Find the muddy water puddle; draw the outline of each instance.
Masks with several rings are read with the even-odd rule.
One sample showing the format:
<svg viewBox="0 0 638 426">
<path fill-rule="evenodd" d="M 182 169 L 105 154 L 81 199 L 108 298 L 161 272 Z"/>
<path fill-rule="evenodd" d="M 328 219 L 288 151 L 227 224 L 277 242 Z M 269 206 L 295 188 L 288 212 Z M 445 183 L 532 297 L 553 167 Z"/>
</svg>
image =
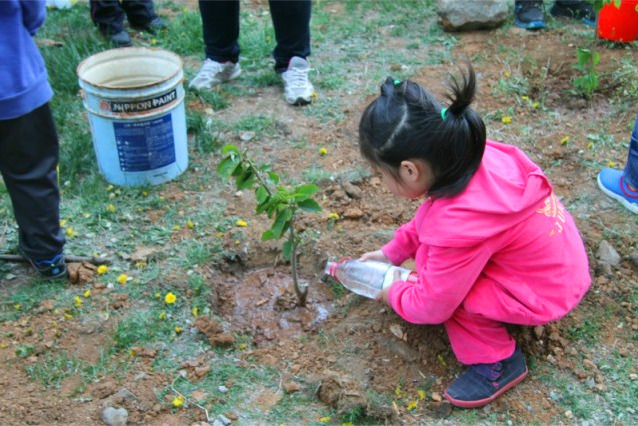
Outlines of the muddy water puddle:
<svg viewBox="0 0 638 426">
<path fill-rule="evenodd" d="M 277 340 L 289 338 L 318 328 L 329 316 L 333 306 L 334 297 L 329 287 L 318 279 L 309 280 L 309 286 L 307 302 L 305 307 L 298 306 L 298 300 L 294 290 L 293 280 L 289 268 L 265 268 L 250 270 L 238 275 L 224 275 L 217 277 L 219 296 L 219 310 L 222 315 L 232 326 L 235 331 L 248 332 L 252 334 L 254 343 L 258 345 Z"/>
</svg>

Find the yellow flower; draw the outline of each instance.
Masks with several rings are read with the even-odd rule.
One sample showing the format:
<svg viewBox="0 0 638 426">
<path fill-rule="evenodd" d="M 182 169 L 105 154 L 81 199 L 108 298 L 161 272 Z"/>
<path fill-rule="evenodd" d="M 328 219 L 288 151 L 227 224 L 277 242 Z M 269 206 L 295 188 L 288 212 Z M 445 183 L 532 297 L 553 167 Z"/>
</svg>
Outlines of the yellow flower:
<svg viewBox="0 0 638 426">
<path fill-rule="evenodd" d="M 108 267 L 105 265 L 99 265 L 97 269 L 97 273 L 98 275 L 102 275 L 106 273 L 108 271 Z"/>
<path fill-rule="evenodd" d="M 426 396 L 426 392 L 423 390 L 418 390 L 418 395 L 421 400 L 425 400 Z"/>
<path fill-rule="evenodd" d="M 567 136 L 563 138 L 562 138 L 560 142 L 561 145 L 565 145 L 570 139 L 570 138 L 571 137 Z"/>
<path fill-rule="evenodd" d="M 139 261 L 135 263 L 135 265 L 136 267 L 141 269 L 147 266 L 147 262 L 143 261 Z"/>
<path fill-rule="evenodd" d="M 193 229 L 195 226 L 195 224 L 189 219 L 187 222 L 187 226 L 189 229 Z"/>
<path fill-rule="evenodd" d="M 247 226 L 247 222 L 243 220 L 240 219 L 236 221 L 236 225 L 239 227 L 245 227 Z"/>
<path fill-rule="evenodd" d="M 318 93 L 315 91 L 314 90 L 311 96 L 313 101 L 315 101 L 318 97 Z"/>
<path fill-rule="evenodd" d="M 238 345 L 238 349 L 241 350 L 245 350 L 247 346 L 245 343 L 241 343 Z"/>
<path fill-rule="evenodd" d="M 198 309 L 199 308 L 195 307 L 193 308 L 192 309 L 192 315 L 196 317 L 198 316 Z"/>
<path fill-rule="evenodd" d="M 113 185 L 109 185 L 106 187 L 106 191 L 108 192 L 112 190 L 113 190 L 114 186 L 113 188 Z"/>
<path fill-rule="evenodd" d="M 179 231 L 181 229 L 180 225 L 174 225 L 173 230 L 174 231 Z"/>
<path fill-rule="evenodd" d="M 509 78 L 511 74 L 510 73 L 509 71 L 505 71 L 504 74 L 505 78 Z"/>
<path fill-rule="evenodd" d="M 395 395 L 398 397 L 400 397 L 402 395 L 402 391 L 400 387 L 400 385 L 397 385 L 394 391 Z"/>
<path fill-rule="evenodd" d="M 132 348 L 129 352 L 129 355 L 133 357 L 135 357 L 137 354 L 138 353 L 134 350 Z"/>
<path fill-rule="evenodd" d="M 330 214 L 329 212 L 328 218 L 332 220 L 338 220 L 340 218 L 339 214 L 335 212 L 331 212 Z"/>
<path fill-rule="evenodd" d="M 505 124 L 507 124 L 511 123 L 512 119 L 511 116 L 504 116 L 501 121 Z"/>
<path fill-rule="evenodd" d="M 153 38 L 152 40 L 151 38 L 150 44 L 153 45 L 157 44 L 157 39 Z"/>
<path fill-rule="evenodd" d="M 75 302 L 75 306 L 79 308 L 80 307 L 81 307 L 83 303 L 80 297 L 79 296 L 75 296 L 74 300 Z"/>
<path fill-rule="evenodd" d="M 117 281 L 120 285 L 125 285 L 128 279 L 128 278 L 127 274 L 122 274 L 118 276 Z"/>
<path fill-rule="evenodd" d="M 214 235 L 218 238 L 220 238 L 224 237 L 224 233 L 223 232 L 219 232 Z"/>
<path fill-rule="evenodd" d="M 326 148 L 325 147 L 321 147 L 319 150 L 319 154 L 322 155 L 322 156 L 327 154 L 328 152 Z"/>
<path fill-rule="evenodd" d="M 66 236 L 69 238 L 73 238 L 77 235 L 72 227 L 68 227 L 67 229 L 66 227 Z"/>
<path fill-rule="evenodd" d="M 409 411 L 411 411 L 418 407 L 418 401 L 414 400 L 409 403 L 406 408 Z"/>
<path fill-rule="evenodd" d="M 117 209 L 113 204 L 109 204 L 106 206 L 106 210 L 109 212 L 114 213 Z"/>
<path fill-rule="evenodd" d="M 343 421 L 342 426 L 354 426 L 354 423 L 350 422 L 344 422 Z"/>
<path fill-rule="evenodd" d="M 159 196 L 158 197 L 159 201 L 164 201 L 165 199 L 165 197 L 161 195 Z"/>
<path fill-rule="evenodd" d="M 161 298 L 161 294 L 158 292 L 159 293 L 155 293 L 154 297 L 156 298 L 154 299 L 159 299 Z"/>
<path fill-rule="evenodd" d="M 173 399 L 172 404 L 174 407 L 178 408 L 182 406 L 183 406 L 184 402 L 185 402 L 183 397 L 180 395 Z"/>
<path fill-rule="evenodd" d="M 89 218 L 91 215 L 92 214 L 88 212 L 84 212 L 83 215 L 84 218 Z"/>
<path fill-rule="evenodd" d="M 143 197 L 147 197 L 148 196 L 148 192 L 147 191 L 143 191 L 142 194 Z"/>
<path fill-rule="evenodd" d="M 587 146 L 588 149 L 592 149 L 594 145 L 593 142 L 589 142 Z"/>
<path fill-rule="evenodd" d="M 66 219 L 62 219 L 61 221 L 60 219 L 60 226 L 62 227 L 66 226 L 67 222 L 67 220 Z"/>
<path fill-rule="evenodd" d="M 529 101 L 529 97 L 524 95 L 520 98 L 524 101 Z"/>
<path fill-rule="evenodd" d="M 68 313 L 64 313 L 64 317 L 68 319 L 74 318 L 73 317 L 73 315 Z"/>
<path fill-rule="evenodd" d="M 537 102 L 533 102 L 531 106 L 533 107 L 531 108 L 535 108 L 535 109 L 539 107 L 539 103 Z"/>
<path fill-rule="evenodd" d="M 15 304 L 14 307 L 15 310 L 19 310 L 21 309 L 21 305 L 19 304 Z"/>
<path fill-rule="evenodd" d="M 607 164 L 609 166 L 607 167 L 614 168 L 616 167 L 616 163 L 615 162 L 610 160 L 610 162 L 609 160 Z"/>
<path fill-rule="evenodd" d="M 171 292 L 168 292 L 165 296 L 165 303 L 170 304 L 174 304 L 176 300 L 176 295 Z"/>
<path fill-rule="evenodd" d="M 176 326 L 174 329 L 174 331 L 178 334 L 180 334 L 183 330 L 183 328 L 179 326 Z"/>
<path fill-rule="evenodd" d="M 324 416 L 326 417 L 321 417 L 319 420 L 319 422 L 324 423 L 330 422 L 331 418 L 330 416 Z"/>
<path fill-rule="evenodd" d="M 161 312 L 158 317 L 161 320 L 165 319 L 166 315 L 166 313 L 165 312 Z"/>
<path fill-rule="evenodd" d="M 91 294 L 91 291 L 87 289 L 83 294 L 84 299 L 85 298 L 89 298 Z"/>
</svg>

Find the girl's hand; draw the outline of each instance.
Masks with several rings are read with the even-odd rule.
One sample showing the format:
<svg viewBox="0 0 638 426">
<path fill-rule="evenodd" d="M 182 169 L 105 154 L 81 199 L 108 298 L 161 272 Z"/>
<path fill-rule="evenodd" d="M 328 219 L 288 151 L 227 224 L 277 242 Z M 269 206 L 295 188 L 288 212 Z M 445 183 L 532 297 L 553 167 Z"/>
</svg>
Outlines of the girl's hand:
<svg viewBox="0 0 638 426">
<path fill-rule="evenodd" d="M 400 271 L 396 270 L 395 269 L 392 284 L 389 285 L 381 290 L 375 299 L 379 302 L 383 302 L 386 304 L 390 305 L 388 298 L 388 294 L 390 289 L 395 282 L 400 281 L 401 281 L 401 275 Z"/>
<path fill-rule="evenodd" d="M 375 250 L 377 251 L 368 252 L 362 255 L 359 259 L 361 261 L 372 260 L 381 262 L 386 263 L 391 263 L 390 261 L 381 250 Z"/>
</svg>

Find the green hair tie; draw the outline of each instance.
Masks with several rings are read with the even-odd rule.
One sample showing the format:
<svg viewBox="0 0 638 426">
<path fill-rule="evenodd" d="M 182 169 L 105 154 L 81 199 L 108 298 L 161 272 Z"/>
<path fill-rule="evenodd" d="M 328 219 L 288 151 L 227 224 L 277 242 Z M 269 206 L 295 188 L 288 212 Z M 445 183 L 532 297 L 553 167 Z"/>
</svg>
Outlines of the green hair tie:
<svg viewBox="0 0 638 426">
<path fill-rule="evenodd" d="M 445 120 L 445 116 L 446 114 L 447 108 L 442 108 L 441 111 L 441 116 L 442 120 Z"/>
<path fill-rule="evenodd" d="M 393 81 L 393 82 L 395 86 L 399 85 L 401 83 L 400 80 L 396 79 Z"/>
</svg>

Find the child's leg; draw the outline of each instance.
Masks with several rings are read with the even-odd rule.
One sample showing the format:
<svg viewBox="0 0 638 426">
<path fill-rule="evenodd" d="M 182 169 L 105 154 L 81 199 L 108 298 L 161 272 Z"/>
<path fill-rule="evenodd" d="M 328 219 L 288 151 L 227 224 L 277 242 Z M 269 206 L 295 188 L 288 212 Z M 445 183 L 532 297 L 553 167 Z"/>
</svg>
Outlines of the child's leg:
<svg viewBox="0 0 638 426">
<path fill-rule="evenodd" d="M 490 319 L 478 314 L 468 313 L 462 305 L 457 310 L 452 318 L 444 323 L 455 354 L 461 363 L 470 365 L 468 369 L 451 385 L 446 389 L 444 396 L 454 405 L 466 408 L 478 407 L 489 403 L 524 379 L 528 372 L 523 355 L 501 322 Z"/>
</svg>

